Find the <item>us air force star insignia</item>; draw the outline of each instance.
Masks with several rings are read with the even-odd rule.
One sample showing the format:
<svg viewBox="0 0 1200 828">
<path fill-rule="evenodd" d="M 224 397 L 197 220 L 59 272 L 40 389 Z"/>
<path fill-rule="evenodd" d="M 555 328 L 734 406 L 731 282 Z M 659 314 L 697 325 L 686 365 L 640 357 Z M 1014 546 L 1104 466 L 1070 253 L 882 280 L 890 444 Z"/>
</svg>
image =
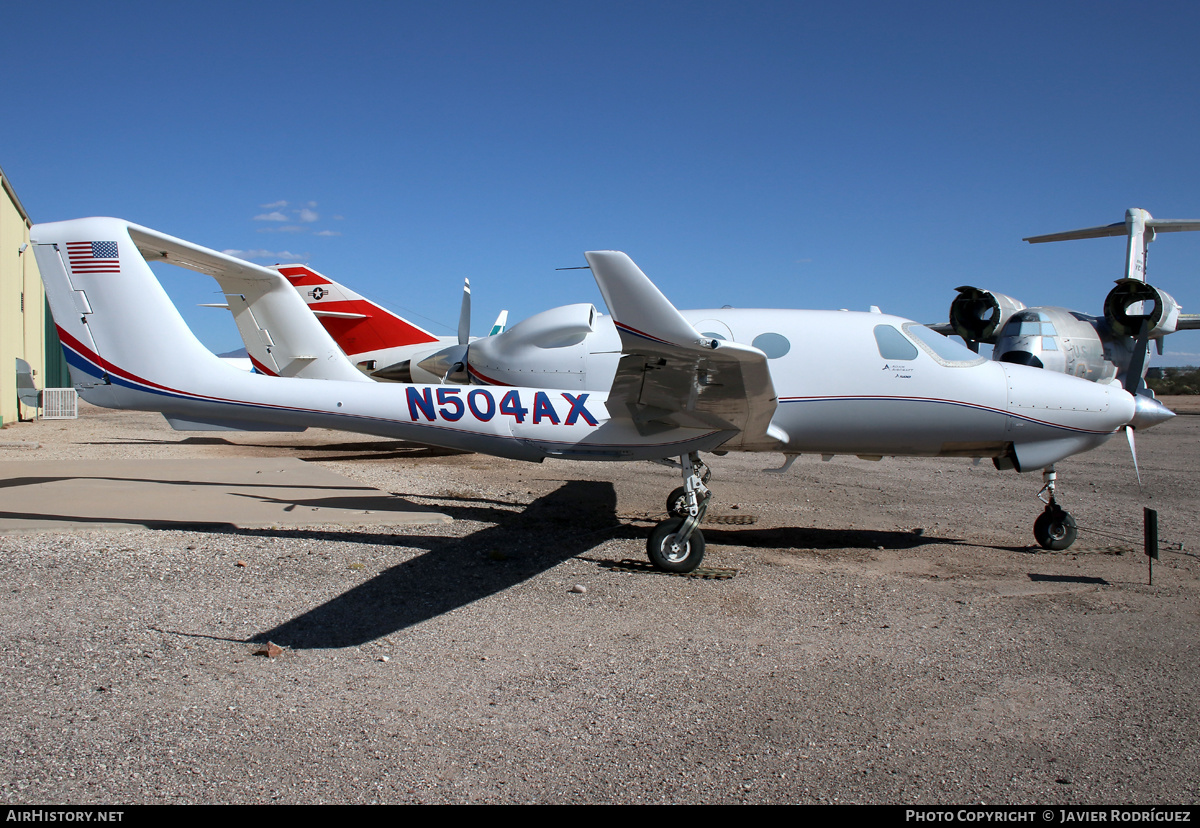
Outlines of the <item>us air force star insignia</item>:
<svg viewBox="0 0 1200 828">
<path fill-rule="evenodd" d="M 321 287 L 317 287 L 308 293 L 315 300 L 321 300 L 326 293 Z"/>
</svg>

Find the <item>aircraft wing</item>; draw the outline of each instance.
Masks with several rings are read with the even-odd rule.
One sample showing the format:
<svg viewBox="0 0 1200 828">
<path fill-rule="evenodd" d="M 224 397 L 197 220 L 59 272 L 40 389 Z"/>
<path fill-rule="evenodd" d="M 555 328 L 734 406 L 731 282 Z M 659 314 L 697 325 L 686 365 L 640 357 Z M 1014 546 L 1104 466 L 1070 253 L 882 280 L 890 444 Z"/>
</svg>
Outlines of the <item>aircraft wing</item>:
<svg viewBox="0 0 1200 828">
<path fill-rule="evenodd" d="M 642 434 L 650 434 L 676 427 L 717 428 L 739 432 L 726 445 L 771 447 L 788 440 L 785 432 L 770 424 L 778 402 L 765 355 L 758 349 L 732 342 L 708 339 L 699 334 L 625 253 L 614 251 L 595 251 L 584 254 L 620 334 L 623 354 L 606 404 L 612 417 L 628 415 Z"/>
<path fill-rule="evenodd" d="M 307 307 L 303 299 L 279 272 L 145 227 L 129 224 L 128 233 L 147 262 L 163 261 L 211 276 L 219 283 L 253 364 L 260 371 L 271 375 L 369 381 L 345 356 Z"/>
</svg>

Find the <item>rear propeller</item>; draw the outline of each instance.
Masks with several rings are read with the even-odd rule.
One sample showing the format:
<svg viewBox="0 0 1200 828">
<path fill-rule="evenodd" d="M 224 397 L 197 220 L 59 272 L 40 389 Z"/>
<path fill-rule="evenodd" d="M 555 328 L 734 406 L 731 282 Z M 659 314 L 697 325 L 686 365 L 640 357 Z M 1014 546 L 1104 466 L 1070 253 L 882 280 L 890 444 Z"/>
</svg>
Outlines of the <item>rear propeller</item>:
<svg viewBox="0 0 1200 828">
<path fill-rule="evenodd" d="M 455 375 L 465 371 L 469 338 L 471 315 L 471 295 L 469 279 L 465 279 L 457 336 L 457 344 L 446 347 L 422 359 L 417 365 L 423 370 L 440 378 L 443 383 Z"/>
<path fill-rule="evenodd" d="M 469 340 L 471 313 L 471 292 L 469 278 L 464 280 L 464 288 L 458 328 L 458 344 L 464 346 L 468 344 Z"/>
</svg>

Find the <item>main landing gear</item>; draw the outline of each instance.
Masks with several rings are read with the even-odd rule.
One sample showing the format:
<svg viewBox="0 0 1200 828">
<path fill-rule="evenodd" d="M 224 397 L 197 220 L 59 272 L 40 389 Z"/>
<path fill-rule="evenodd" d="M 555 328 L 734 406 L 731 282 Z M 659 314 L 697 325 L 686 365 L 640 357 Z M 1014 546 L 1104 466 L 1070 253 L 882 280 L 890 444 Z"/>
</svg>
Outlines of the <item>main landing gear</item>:
<svg viewBox="0 0 1200 828">
<path fill-rule="evenodd" d="M 669 572 L 686 573 L 695 570 L 703 559 L 705 548 L 703 533 L 698 527 L 705 514 L 711 493 L 705 484 L 712 474 L 696 452 L 680 457 L 684 486 L 673 491 L 667 501 L 667 508 L 672 517 L 658 524 L 651 533 L 647 545 L 650 561 L 658 568 Z"/>
<path fill-rule="evenodd" d="M 1046 505 L 1044 511 L 1036 520 L 1034 526 L 1034 535 L 1037 542 L 1044 549 L 1057 551 L 1069 548 L 1077 538 L 1077 526 L 1073 517 L 1059 506 L 1055 499 L 1056 471 L 1052 464 L 1043 470 L 1044 485 L 1038 496 Z"/>
</svg>

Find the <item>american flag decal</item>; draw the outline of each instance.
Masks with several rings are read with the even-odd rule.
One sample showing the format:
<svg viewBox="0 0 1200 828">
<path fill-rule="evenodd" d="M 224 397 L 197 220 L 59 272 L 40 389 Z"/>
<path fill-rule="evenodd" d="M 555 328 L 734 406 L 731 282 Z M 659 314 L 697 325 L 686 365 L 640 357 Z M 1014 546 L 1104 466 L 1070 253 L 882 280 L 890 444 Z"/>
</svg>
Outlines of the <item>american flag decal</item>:
<svg viewBox="0 0 1200 828">
<path fill-rule="evenodd" d="M 114 241 L 92 241 L 90 242 L 70 242 L 66 244 L 69 261 L 72 271 L 76 273 L 120 273 L 120 267 L 118 253 L 118 243 Z"/>
</svg>

